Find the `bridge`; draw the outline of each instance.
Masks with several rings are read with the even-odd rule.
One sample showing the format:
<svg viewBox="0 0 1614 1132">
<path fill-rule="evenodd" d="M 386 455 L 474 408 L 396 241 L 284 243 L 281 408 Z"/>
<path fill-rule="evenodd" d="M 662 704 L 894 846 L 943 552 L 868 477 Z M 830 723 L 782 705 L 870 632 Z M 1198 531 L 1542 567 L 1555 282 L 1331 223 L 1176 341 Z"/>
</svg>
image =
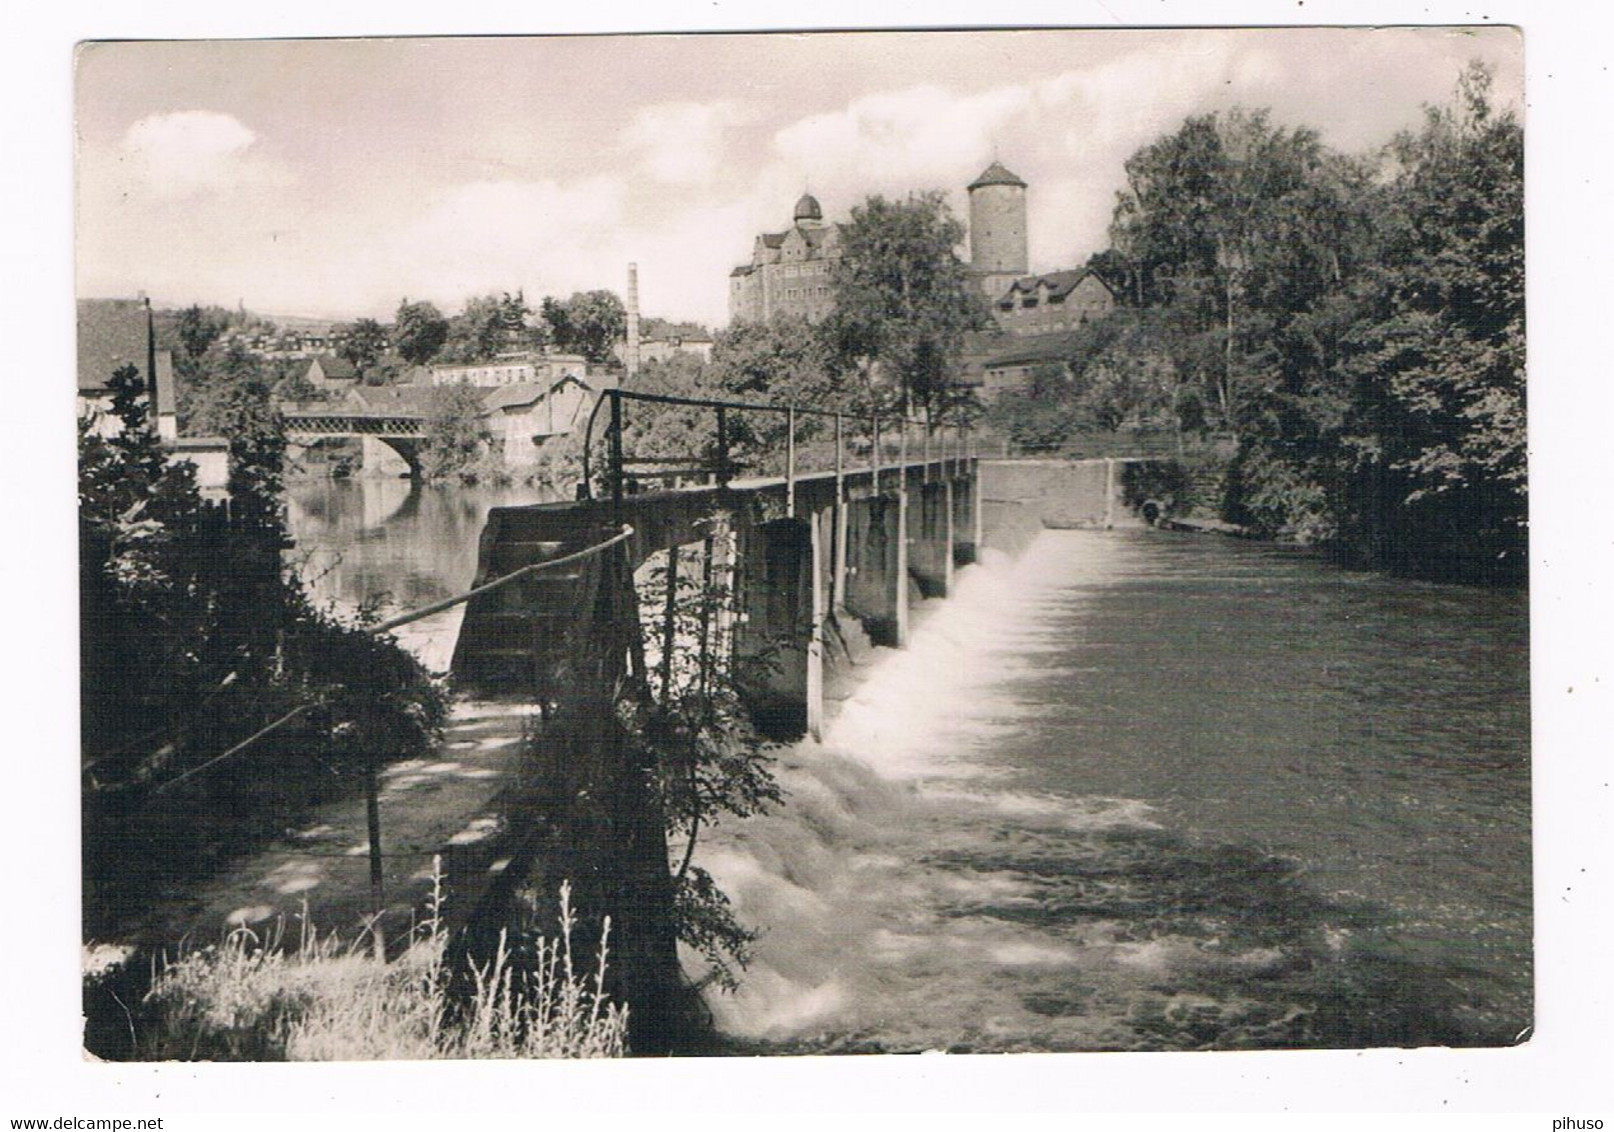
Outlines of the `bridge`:
<svg viewBox="0 0 1614 1132">
<path fill-rule="evenodd" d="M 427 418 L 423 412 L 400 409 L 383 410 L 354 408 L 350 406 L 326 406 L 304 403 L 285 403 L 280 407 L 286 435 L 290 443 L 307 447 L 331 439 L 359 439 L 368 445 L 378 442 L 392 449 L 408 464 L 411 476 L 418 477 L 420 470 L 419 452 L 425 441 Z"/>
</svg>

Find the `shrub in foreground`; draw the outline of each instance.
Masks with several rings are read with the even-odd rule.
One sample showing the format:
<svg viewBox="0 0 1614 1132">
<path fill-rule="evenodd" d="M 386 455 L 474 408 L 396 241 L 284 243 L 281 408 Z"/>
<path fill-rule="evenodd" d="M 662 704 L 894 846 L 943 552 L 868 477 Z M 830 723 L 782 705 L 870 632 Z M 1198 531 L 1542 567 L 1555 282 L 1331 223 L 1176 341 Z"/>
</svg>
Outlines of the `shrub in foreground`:
<svg viewBox="0 0 1614 1132">
<path fill-rule="evenodd" d="M 239 928 L 221 944 L 192 952 L 165 966 L 154 979 L 145 1001 L 153 1021 L 141 1036 L 135 1056 L 141 1060 L 324 1060 L 562 1058 L 622 1057 L 626 1052 L 627 1009 L 605 995 L 608 918 L 592 970 L 579 970 L 574 964 L 570 887 L 562 886 L 559 940 L 535 937 L 518 967 L 504 939 L 487 965 L 471 968 L 468 998 L 453 997 L 438 898 L 410 948 L 392 963 L 371 959 L 363 939 L 346 945 L 334 937 L 320 938 L 306 925 L 294 948 Z"/>
</svg>

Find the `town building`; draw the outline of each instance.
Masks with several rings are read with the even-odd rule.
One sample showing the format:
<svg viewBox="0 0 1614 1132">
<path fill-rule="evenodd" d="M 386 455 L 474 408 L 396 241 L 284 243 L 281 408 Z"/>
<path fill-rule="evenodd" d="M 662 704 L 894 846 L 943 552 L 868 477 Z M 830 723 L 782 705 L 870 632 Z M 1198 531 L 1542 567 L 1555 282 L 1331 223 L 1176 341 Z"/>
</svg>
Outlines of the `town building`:
<svg viewBox="0 0 1614 1132">
<path fill-rule="evenodd" d="M 141 299 L 80 299 L 77 303 L 77 416 L 90 421 L 90 427 L 98 436 L 114 435 L 120 424 L 110 415 L 112 399 L 110 380 L 115 372 L 127 366 L 134 366 L 151 402 L 152 415 L 159 437 L 170 442 L 177 436 L 177 405 L 171 351 L 157 349 L 149 300 Z"/>
<path fill-rule="evenodd" d="M 1076 329 L 1089 320 L 1106 314 L 1115 307 L 1115 296 L 1111 287 L 1095 272 L 1084 268 L 1013 279 L 995 298 L 993 314 L 997 323 L 1007 333 L 1020 336 L 1057 333 Z"/>
<path fill-rule="evenodd" d="M 693 357 L 703 363 L 709 362 L 715 342 L 708 334 L 700 333 L 644 337 L 638 343 L 639 360 L 641 364 L 664 361 L 680 355 Z M 626 365 L 627 351 L 625 343 L 617 343 L 613 348 L 613 353 Z"/>
<path fill-rule="evenodd" d="M 532 383 L 503 387 L 492 391 L 483 399 L 484 419 L 495 452 L 501 454 L 507 466 L 521 466 L 536 458 L 538 448 L 553 437 L 564 436 L 584 427 L 603 389 L 615 387 L 615 379 L 581 378 L 569 373 L 550 383 Z"/>
<path fill-rule="evenodd" d="M 142 299 L 80 299 L 77 303 L 77 414 L 96 436 L 115 436 L 122 425 L 112 414 L 111 376 L 126 366 L 134 366 L 148 397 L 153 424 L 171 463 L 188 463 L 195 467 L 197 484 L 205 498 L 223 498 L 228 480 L 228 440 L 221 437 L 179 437 L 177 422 L 177 394 L 171 351 L 158 349 L 149 301 Z"/>
<path fill-rule="evenodd" d="M 360 373 L 353 363 L 342 357 L 331 354 L 317 356 L 311 360 L 305 375 L 308 382 L 319 390 L 327 391 L 351 388 L 360 381 Z"/>
<path fill-rule="evenodd" d="M 535 353 L 518 353 L 498 357 L 487 362 L 438 364 L 430 367 L 432 385 L 468 385 L 480 387 L 492 387 L 554 382 L 564 376 L 587 377 L 590 371 L 589 363 L 582 355 Z"/>
</svg>

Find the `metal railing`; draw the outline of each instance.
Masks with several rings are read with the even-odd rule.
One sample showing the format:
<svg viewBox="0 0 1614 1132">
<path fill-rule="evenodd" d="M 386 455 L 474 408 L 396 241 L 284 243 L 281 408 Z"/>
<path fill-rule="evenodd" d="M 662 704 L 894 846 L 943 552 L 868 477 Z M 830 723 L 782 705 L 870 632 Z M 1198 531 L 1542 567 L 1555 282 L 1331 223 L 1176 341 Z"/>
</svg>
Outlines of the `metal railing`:
<svg viewBox="0 0 1614 1132">
<path fill-rule="evenodd" d="M 917 427 L 923 440 L 923 461 L 927 468 L 932 462 L 933 440 L 938 446 L 940 463 L 973 459 L 973 440 L 968 422 L 887 413 L 870 413 L 802 407 L 797 405 L 685 397 L 611 388 L 596 400 L 585 430 L 583 450 L 583 478 L 578 497 L 593 500 L 594 485 L 593 443 L 596 423 L 603 407 L 609 406 L 607 477 L 611 501 L 618 507 L 629 487 L 652 475 L 665 481 L 688 475 L 707 477 L 720 488 L 730 485 L 739 466 L 730 458 L 729 413 L 760 413 L 786 416 L 784 476 L 788 513 L 794 515 L 798 454 L 798 419 L 805 417 L 833 420 L 833 469 L 839 495 L 847 472 L 847 424 L 864 424 L 870 461 L 867 467 L 879 485 L 885 444 L 881 429 L 897 428 L 897 465 L 907 466 L 909 427 Z M 715 459 L 708 461 L 696 457 L 632 456 L 624 452 L 625 402 L 707 409 L 713 413 Z M 630 468 L 667 466 L 661 471 L 636 476 Z M 952 455 L 948 454 L 948 440 L 952 440 Z"/>
</svg>

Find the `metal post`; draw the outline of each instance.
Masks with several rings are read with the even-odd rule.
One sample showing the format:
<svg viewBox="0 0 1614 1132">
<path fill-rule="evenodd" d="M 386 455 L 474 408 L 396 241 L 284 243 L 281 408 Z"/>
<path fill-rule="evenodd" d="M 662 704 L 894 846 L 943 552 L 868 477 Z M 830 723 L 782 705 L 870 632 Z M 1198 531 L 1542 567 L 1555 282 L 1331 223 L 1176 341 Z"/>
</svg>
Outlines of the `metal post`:
<svg viewBox="0 0 1614 1132">
<path fill-rule="evenodd" d="M 878 495 L 880 487 L 881 461 L 881 446 L 880 423 L 878 416 L 873 418 L 872 475 L 874 494 Z"/>
<path fill-rule="evenodd" d="M 726 428 L 726 412 L 724 406 L 719 405 L 716 409 L 718 468 L 717 482 L 719 487 L 726 487 L 730 481 L 729 455 Z"/>
<path fill-rule="evenodd" d="M 933 428 L 929 415 L 929 410 L 927 409 L 923 440 L 924 482 L 928 482 L 931 478 L 931 439 Z"/>
<path fill-rule="evenodd" d="M 664 708 L 669 704 L 673 673 L 673 661 L 676 644 L 676 625 L 678 578 L 680 546 L 674 545 L 668 548 L 668 563 L 666 573 L 666 592 L 661 663 L 661 702 Z"/>
<path fill-rule="evenodd" d="M 907 435 L 908 419 L 905 414 L 900 420 L 899 459 L 899 490 L 906 492 L 908 475 L 907 468 L 908 464 Z"/>
<path fill-rule="evenodd" d="M 796 462 L 795 429 L 796 412 L 793 404 L 787 407 L 787 459 L 786 463 L 787 509 L 787 517 L 794 518 L 796 513 L 795 502 L 795 466 Z"/>
<path fill-rule="evenodd" d="M 843 429 L 842 415 L 838 410 L 834 416 L 835 467 L 835 495 L 838 505 L 844 498 L 844 470 Z"/>
<path fill-rule="evenodd" d="M 711 603 L 713 599 L 713 588 L 712 583 L 716 550 L 714 537 L 708 536 L 703 543 L 703 566 L 701 591 L 698 597 L 700 670 L 699 675 L 699 685 L 702 698 L 706 697 L 711 682 L 712 668 L 710 631 L 711 627 Z"/>
<path fill-rule="evenodd" d="M 376 752 L 367 748 L 365 770 L 366 810 L 371 889 L 372 893 L 372 915 L 371 930 L 375 957 L 378 962 L 385 962 L 385 942 L 380 920 L 385 909 L 383 865 L 377 775 Z"/>
<path fill-rule="evenodd" d="M 843 423 L 841 412 L 835 412 L 835 461 L 834 552 L 831 581 L 831 610 L 844 609 L 845 596 L 848 520 L 848 511 L 844 479 Z"/>
<path fill-rule="evenodd" d="M 611 422 L 610 431 L 611 486 L 613 509 L 613 521 L 620 524 L 623 487 L 622 413 L 620 390 L 612 389 L 607 391 L 610 401 Z"/>
</svg>

